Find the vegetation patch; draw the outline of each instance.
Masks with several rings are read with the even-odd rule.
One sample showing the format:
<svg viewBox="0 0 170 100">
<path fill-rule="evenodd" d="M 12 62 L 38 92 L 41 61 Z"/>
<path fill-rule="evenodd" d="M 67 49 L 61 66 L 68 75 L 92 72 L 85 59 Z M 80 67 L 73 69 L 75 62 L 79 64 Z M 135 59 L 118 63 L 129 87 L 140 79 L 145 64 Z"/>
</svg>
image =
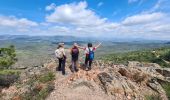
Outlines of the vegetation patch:
<svg viewBox="0 0 170 100">
<path fill-rule="evenodd" d="M 146 95 L 145 98 L 145 100 L 161 100 L 159 96 L 160 95 Z"/>
<path fill-rule="evenodd" d="M 45 74 L 40 76 L 38 79 L 40 82 L 45 83 L 51 81 L 55 79 L 55 74 L 53 72 L 49 72 Z"/>
<path fill-rule="evenodd" d="M 55 74 L 53 72 L 49 71 L 48 71 L 46 72 L 45 72 L 40 75 L 35 75 L 30 78 L 28 82 L 24 85 L 22 86 L 28 86 L 27 90 L 28 88 L 27 92 L 24 93 L 18 96 L 24 100 L 45 100 L 46 97 L 52 92 L 55 87 L 54 86 L 53 80 L 55 80 Z"/>
<path fill-rule="evenodd" d="M 120 63 L 127 64 L 128 61 L 136 61 L 145 62 L 152 63 L 156 63 L 164 67 L 170 67 L 170 48 L 166 47 L 162 48 L 149 50 L 138 51 L 134 51 L 126 53 L 113 54 L 107 55 L 103 57 L 102 58 L 102 59 L 108 61 L 106 60 L 113 61 L 115 63 Z"/>
<path fill-rule="evenodd" d="M 15 49 L 16 48 L 12 45 L 7 48 L 0 48 L 0 69 L 7 69 L 8 68 L 17 61 Z"/>
<path fill-rule="evenodd" d="M 162 85 L 162 86 L 165 91 L 168 98 L 170 98 L 170 83 L 165 83 L 163 84 Z"/>
<path fill-rule="evenodd" d="M 18 75 L 19 76 L 21 72 L 20 70 L 16 70 L 8 69 L 2 69 L 4 70 L 0 70 L 0 75 Z"/>
</svg>

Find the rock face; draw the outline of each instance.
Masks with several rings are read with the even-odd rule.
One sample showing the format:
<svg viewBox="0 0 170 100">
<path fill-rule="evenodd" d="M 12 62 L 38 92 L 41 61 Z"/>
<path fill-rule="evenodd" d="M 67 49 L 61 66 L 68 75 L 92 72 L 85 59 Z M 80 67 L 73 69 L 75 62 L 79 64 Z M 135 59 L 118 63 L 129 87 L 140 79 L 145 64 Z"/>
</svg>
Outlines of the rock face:
<svg viewBox="0 0 170 100">
<path fill-rule="evenodd" d="M 165 77 L 170 77 L 170 69 L 168 68 L 158 68 L 154 70 L 156 70 L 156 71 Z"/>
<path fill-rule="evenodd" d="M 56 79 L 55 84 L 55 90 L 51 93 L 47 99 L 48 100 L 56 100 L 54 99 L 63 100 L 85 100 L 89 99 L 96 100 L 145 100 L 146 96 L 150 96 L 154 95 L 159 97 L 162 100 L 168 100 L 165 92 L 162 87 L 157 81 L 153 81 L 153 79 L 158 79 L 165 80 L 165 77 L 159 73 L 154 69 L 159 68 L 159 65 L 151 64 L 147 64 L 136 62 L 134 63 L 130 62 L 129 66 L 121 65 L 113 65 L 115 64 L 108 62 L 110 63 L 99 61 L 95 61 L 93 67 L 91 71 L 85 71 L 80 68 L 79 67 L 79 72 L 75 73 L 71 73 L 68 68 L 67 70 L 68 74 L 67 76 L 63 76 L 60 74 L 56 74 L 59 78 Z"/>
</svg>

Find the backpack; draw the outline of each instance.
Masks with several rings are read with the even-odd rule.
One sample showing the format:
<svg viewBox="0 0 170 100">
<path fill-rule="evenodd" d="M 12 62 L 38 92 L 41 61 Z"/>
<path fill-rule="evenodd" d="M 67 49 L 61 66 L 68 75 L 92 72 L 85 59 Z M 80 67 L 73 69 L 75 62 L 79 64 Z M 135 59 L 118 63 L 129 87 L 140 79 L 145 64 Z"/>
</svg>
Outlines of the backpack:
<svg viewBox="0 0 170 100">
<path fill-rule="evenodd" d="M 71 53 L 72 57 L 78 57 L 79 53 L 79 49 L 75 47 L 73 48 L 72 49 Z"/>
<path fill-rule="evenodd" d="M 89 47 L 89 55 L 88 56 L 89 60 L 93 60 L 94 58 L 94 51 L 92 49 L 91 51 Z"/>
<path fill-rule="evenodd" d="M 55 52 L 56 57 L 59 58 L 63 58 L 63 54 L 58 48 Z"/>
</svg>

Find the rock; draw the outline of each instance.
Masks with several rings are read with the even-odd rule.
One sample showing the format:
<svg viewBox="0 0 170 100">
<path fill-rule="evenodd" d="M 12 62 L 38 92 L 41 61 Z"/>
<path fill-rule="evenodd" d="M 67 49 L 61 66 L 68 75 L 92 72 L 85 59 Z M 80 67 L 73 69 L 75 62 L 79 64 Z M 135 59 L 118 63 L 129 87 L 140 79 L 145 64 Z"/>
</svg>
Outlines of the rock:
<svg viewBox="0 0 170 100">
<path fill-rule="evenodd" d="M 128 61 L 128 67 L 142 67 L 142 64 L 140 62 L 136 61 Z"/>
<path fill-rule="evenodd" d="M 125 68 L 120 67 L 118 72 L 123 76 L 127 77 L 128 78 L 132 78 L 132 73 L 131 73 Z"/>
<path fill-rule="evenodd" d="M 128 63 L 128 67 L 148 67 L 161 68 L 161 66 L 157 65 L 159 64 L 153 63 L 147 63 L 135 61 L 129 61 Z"/>
<path fill-rule="evenodd" d="M 84 79 L 80 79 L 75 81 L 74 81 L 71 86 L 73 89 L 74 89 L 78 87 L 85 86 L 89 88 L 90 89 L 94 90 L 93 87 L 93 86 L 90 81 L 82 80 Z"/>
<path fill-rule="evenodd" d="M 157 68 L 161 68 L 161 66 L 155 63 L 142 63 L 142 66 L 145 67 L 150 67 Z"/>
<path fill-rule="evenodd" d="M 25 66 L 19 66 L 21 67 L 17 67 L 16 69 L 23 70 L 29 68 Z"/>
<path fill-rule="evenodd" d="M 154 70 L 158 71 L 157 72 L 161 74 L 165 77 L 170 77 L 170 68 L 158 68 Z"/>
<path fill-rule="evenodd" d="M 113 79 L 108 73 L 104 72 L 99 74 L 98 75 L 99 79 L 102 83 L 102 84 L 106 85 L 105 84 L 109 82 L 110 83 L 111 83 Z"/>
<path fill-rule="evenodd" d="M 98 75 L 99 79 L 100 80 L 102 84 L 102 88 L 104 89 L 106 93 L 110 95 L 114 95 L 116 93 L 120 94 L 124 94 L 124 90 L 122 86 L 122 84 L 120 84 L 120 82 L 117 78 L 113 77 L 115 78 L 111 77 L 108 73 L 102 72 L 104 73 L 101 73 Z"/>
<path fill-rule="evenodd" d="M 147 85 L 152 88 L 152 89 L 158 93 L 159 93 L 161 100 L 168 100 L 168 99 L 164 90 L 160 84 L 156 81 L 155 80 L 151 80 L 150 83 L 149 81 Z"/>
</svg>

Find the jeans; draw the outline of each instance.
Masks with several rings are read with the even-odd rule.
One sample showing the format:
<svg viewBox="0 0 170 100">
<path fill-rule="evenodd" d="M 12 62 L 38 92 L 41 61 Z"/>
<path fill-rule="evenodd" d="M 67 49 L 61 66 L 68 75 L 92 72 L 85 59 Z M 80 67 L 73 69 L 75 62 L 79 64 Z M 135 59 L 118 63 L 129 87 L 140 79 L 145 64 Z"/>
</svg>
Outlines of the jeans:
<svg viewBox="0 0 170 100">
<path fill-rule="evenodd" d="M 91 69 L 92 61 L 93 60 L 89 60 L 88 56 L 86 56 L 85 61 L 85 67 Z"/>
<path fill-rule="evenodd" d="M 58 67 L 58 71 L 62 71 L 63 76 L 65 73 L 65 65 L 66 59 L 64 58 L 58 58 L 59 63 Z"/>
</svg>

